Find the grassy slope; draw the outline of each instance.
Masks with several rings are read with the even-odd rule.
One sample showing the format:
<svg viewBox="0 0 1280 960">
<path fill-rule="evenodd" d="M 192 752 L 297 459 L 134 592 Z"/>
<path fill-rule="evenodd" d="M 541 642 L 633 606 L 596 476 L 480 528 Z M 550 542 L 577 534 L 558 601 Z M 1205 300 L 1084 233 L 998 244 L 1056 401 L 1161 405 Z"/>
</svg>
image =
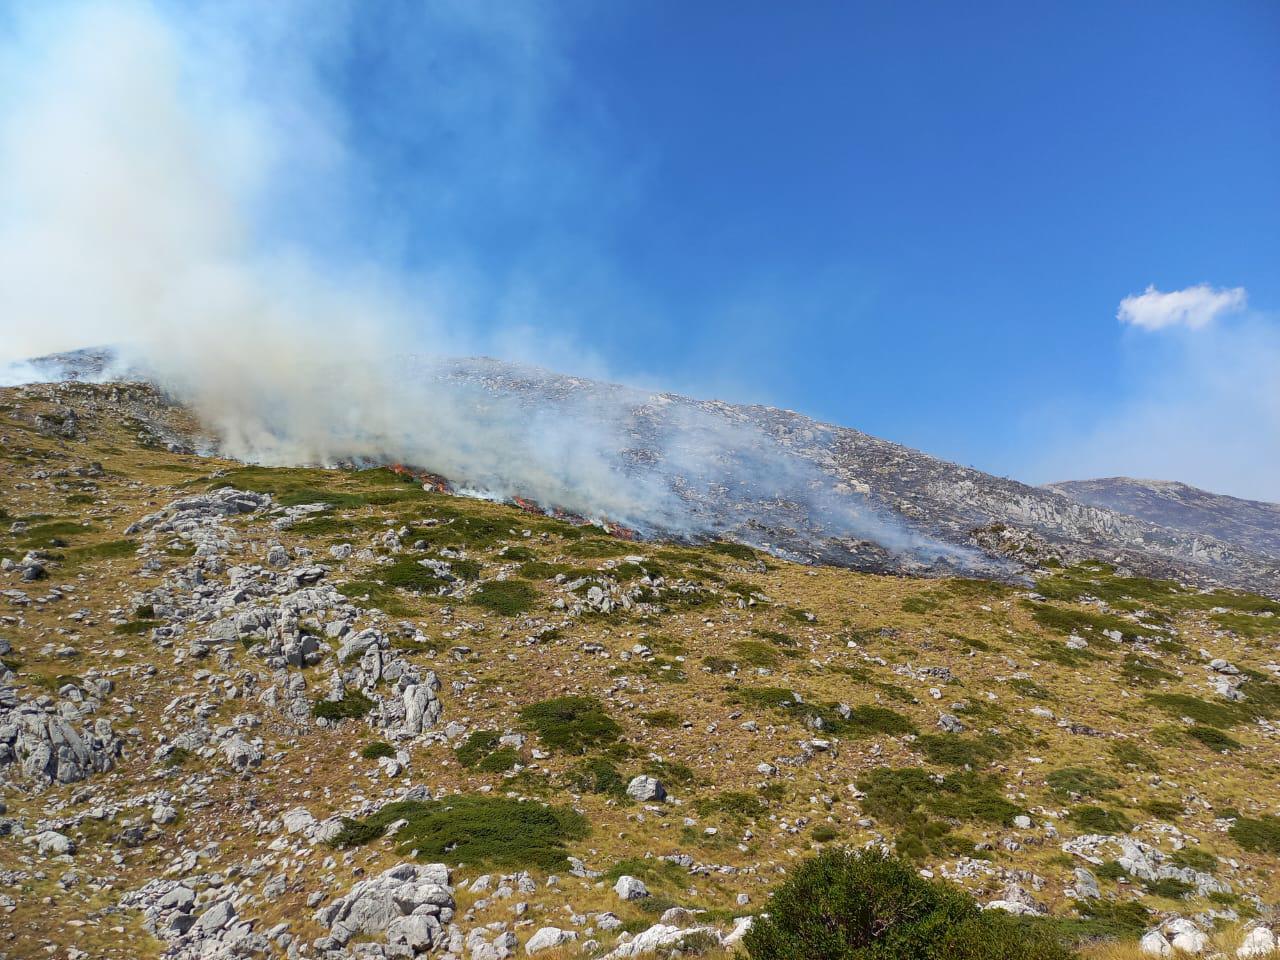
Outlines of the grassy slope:
<svg viewBox="0 0 1280 960">
<path fill-rule="evenodd" d="M 210 722 L 258 712 L 271 751 L 261 772 L 245 783 L 198 756 L 173 769 L 149 761 L 156 731 L 166 728 L 165 706 L 181 692 L 210 690 L 145 637 L 117 630 L 141 581 L 139 558 L 119 545 L 125 525 L 178 496 L 224 482 L 277 494 L 286 504 L 328 500 L 335 511 L 281 534 L 262 521 L 234 521 L 256 563 L 274 540 L 319 551 L 338 541 L 366 547 L 386 529 L 408 523 L 433 557 L 444 547 L 465 553 L 463 597 L 434 597 L 438 584 L 396 580 L 391 567 L 352 561 L 330 575 L 352 597 L 418 624 L 432 642 L 408 655 L 442 675 L 445 716 L 474 730 L 515 731 L 529 705 L 568 694 L 596 698 L 621 729 L 620 739 L 533 760 L 534 735 L 520 754 L 520 772 L 494 772 L 501 763 L 463 765 L 446 743 L 414 748 L 410 781 L 467 793 L 481 787 L 577 808 L 591 826 L 568 850 L 599 870 L 624 861 L 657 895 L 646 905 L 620 905 L 609 889 L 574 880 L 529 897 L 540 925 L 562 918 L 561 907 L 615 910 L 636 930 L 673 902 L 733 914 L 738 892 L 758 906 L 787 867 L 822 843 L 866 844 L 883 836 L 935 869 L 982 843 L 993 866 L 1033 871 L 1048 881 L 1038 897 L 1063 919 L 1076 916 L 1063 891 L 1074 865 L 1041 828 L 1051 823 L 1063 839 L 1082 831 L 1092 805 L 1138 827 L 1141 839 L 1172 849 L 1160 833 L 1175 825 L 1237 890 L 1277 902 L 1276 855 L 1242 848 L 1228 831 L 1228 813 L 1254 818 L 1280 811 L 1273 718 L 1280 708 L 1269 669 L 1280 635 L 1280 608 L 1257 597 L 1196 595 L 1172 585 L 1126 579 L 1102 566 L 1058 572 L 1040 586 L 1043 602 L 1010 587 L 966 581 L 928 582 L 807 568 L 733 550 L 624 543 L 499 505 L 427 494 L 387 474 L 250 468 L 155 450 L 116 417 L 85 415 L 87 442 L 49 439 L 29 429 L 29 415 L 49 405 L 1 391 L 0 557 L 46 543 L 66 561 L 30 594 L 69 585 L 75 598 L 24 608 L 0 607 L 23 682 L 48 687 L 92 668 L 114 671 L 115 692 L 104 708 L 119 729 L 141 729 L 114 773 L 36 797 L 5 795 L 11 815 L 34 820 L 50 802 L 66 801 L 65 814 L 210 772 L 206 807 L 183 802 L 180 822 L 110 866 L 112 824 L 85 821 L 77 866 L 126 890 L 165 870 L 179 846 L 216 840 L 220 868 L 266 856 L 271 838 L 240 830 L 250 806 L 279 812 L 302 801 L 318 818 L 347 809 L 353 792 L 372 798 L 393 787 L 359 749 L 377 736 L 359 721 L 299 733 L 253 702 L 223 701 Z M 91 917 L 75 941 L 106 956 L 144 956 L 155 950 L 131 918 L 91 911 L 113 901 L 111 891 L 57 887 L 57 867 L 23 887 L 7 925 L 14 956 L 68 940 L 68 920 Z M 245 912 L 314 936 L 303 901 L 316 888 L 345 889 L 357 867 L 371 874 L 398 859 L 390 840 L 376 840 L 320 865 L 333 851 L 315 849 L 307 862 L 276 863 L 292 880 L 288 894 Z M 592 573 L 632 585 L 655 572 L 699 587 L 691 596 L 650 590 L 651 612 L 566 617 L 550 604 L 569 595 L 548 577 Z M 874 784 L 880 769 L 920 768 L 983 787 L 907 810 L 859 801 L 852 786 Z M 583 778 L 587 762 L 622 776 L 655 771 L 675 800 L 656 813 L 617 796 L 615 778 Z M 1206 658 L 1221 657 L 1253 672 L 1244 706 L 1228 709 L 1207 686 Z M 1216 904 L 1179 900 L 1103 878 L 1105 897 L 1184 914 Z M 741 870 L 693 876 L 649 858 L 676 852 Z M 1062 768 L 1085 768 L 1111 778 L 1088 797 L 1050 777 Z M 100 460 L 108 474 L 96 480 L 32 475 Z M 939 739 L 938 713 L 954 713 L 969 728 L 959 741 Z M 1204 744 L 1204 728 L 1221 732 L 1237 747 L 1221 753 Z M 16 864 L 30 849 L 4 837 L 0 860 Z M 1009 810 L 1027 810 L 1037 827 L 1019 832 L 1006 819 Z M 70 662 L 41 650 L 69 642 L 81 652 Z M 35 532 L 8 534 L 9 522 L 26 516 Z M 1089 641 L 1080 652 L 1064 644 L 1071 629 Z M 475 924 L 506 916 L 499 904 L 476 916 Z M 834 750 L 806 751 L 815 736 L 831 740 Z M 236 650 L 240 669 L 259 669 L 248 653 Z M 81 625 L 63 619 L 79 607 L 91 612 Z M 968 759 L 976 775 L 963 777 L 954 763 Z M 756 771 L 763 762 L 781 767 L 778 777 Z M 855 707 L 854 720 L 840 718 L 838 703 Z M 492 587 L 497 577 L 525 588 Z M 998 896 L 994 880 L 978 895 Z"/>
</svg>

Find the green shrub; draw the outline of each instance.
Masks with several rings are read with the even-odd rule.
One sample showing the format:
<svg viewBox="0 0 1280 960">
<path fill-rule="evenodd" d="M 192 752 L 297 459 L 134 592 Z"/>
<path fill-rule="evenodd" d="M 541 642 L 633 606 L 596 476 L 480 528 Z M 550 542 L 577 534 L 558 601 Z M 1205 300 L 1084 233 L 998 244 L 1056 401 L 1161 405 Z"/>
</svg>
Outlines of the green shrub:
<svg viewBox="0 0 1280 960">
<path fill-rule="evenodd" d="M 1178 802 L 1154 799 L 1146 801 L 1141 808 L 1151 816 L 1171 822 L 1176 822 L 1185 814 L 1182 804 Z"/>
<path fill-rule="evenodd" d="M 1046 783 L 1052 792 L 1062 798 L 1068 798 L 1074 795 L 1099 799 L 1106 797 L 1107 792 L 1120 786 L 1120 782 L 1112 777 L 1085 767 L 1067 767 L 1053 771 L 1046 776 Z"/>
<path fill-rule="evenodd" d="M 1206 701 L 1199 698 L 1183 694 L 1158 694 L 1147 697 L 1148 701 L 1173 717 L 1187 717 L 1199 724 L 1221 728 L 1228 728 L 1249 719 L 1246 711 L 1233 704 Z"/>
<path fill-rule="evenodd" d="M 567 866 L 565 843 L 588 835 L 587 820 L 568 807 L 555 807 L 481 794 L 466 794 L 432 801 L 402 801 L 389 804 L 364 820 L 343 820 L 343 830 L 331 843 L 340 848 L 362 845 L 382 836 L 389 825 L 402 818 L 408 822 L 393 837 L 400 855 L 416 850 L 420 860 L 472 865 L 487 863 L 504 867 L 558 870 Z"/>
<path fill-rule="evenodd" d="M 413 559 L 401 559 L 382 569 L 375 574 L 386 586 L 416 593 L 435 593 L 450 582 L 439 576 Z"/>
<path fill-rule="evenodd" d="M 683 720 L 679 713 L 669 710 L 658 710 L 643 713 L 639 715 L 648 725 L 661 728 L 676 728 L 682 726 Z"/>
<path fill-rule="evenodd" d="M 739 662 L 752 666 L 765 667 L 775 667 L 779 662 L 779 651 L 770 644 L 757 640 L 741 640 L 733 643 L 733 649 Z"/>
<path fill-rule="evenodd" d="M 757 556 L 756 551 L 752 548 L 741 544 L 725 541 L 715 541 L 704 545 L 703 549 L 737 560 L 747 562 L 755 560 Z"/>
<path fill-rule="evenodd" d="M 695 782 L 696 778 L 692 769 L 686 765 L 677 761 L 669 760 L 652 760 L 645 763 L 643 772 L 660 780 L 668 786 L 674 784 L 686 786 Z"/>
<path fill-rule="evenodd" d="M 862 801 L 863 811 L 897 829 L 895 846 L 900 855 L 919 859 L 927 854 L 954 855 L 972 851 L 972 843 L 952 834 L 948 820 L 979 821 L 1007 824 L 1022 810 L 1002 797 L 998 781 L 971 771 L 960 771 L 945 777 L 936 777 L 919 768 L 874 768 L 856 783 L 866 795 Z"/>
<path fill-rule="evenodd" d="M 1218 860 L 1214 855 L 1195 847 L 1185 847 L 1172 853 L 1171 858 L 1175 865 L 1192 869 L 1202 873 L 1215 873 L 1218 868 Z"/>
<path fill-rule="evenodd" d="M 978 767 L 983 766 L 1007 754 L 1008 748 L 1006 741 L 993 735 L 984 735 L 978 738 L 964 737 L 952 734 L 927 734 L 918 738 L 915 743 L 932 763 L 960 767 L 967 766 Z"/>
<path fill-rule="evenodd" d="M 579 792 L 608 795 L 619 797 L 624 796 L 628 781 L 612 762 L 603 758 L 591 758 L 568 770 L 567 779 L 570 788 Z"/>
<path fill-rule="evenodd" d="M 521 710 L 520 716 L 525 727 L 537 733 L 546 746 L 571 753 L 583 754 L 589 750 L 617 741 L 621 735 L 621 727 L 606 713 L 602 704 L 594 698 L 583 696 L 565 696 L 530 705 Z"/>
<path fill-rule="evenodd" d="M 1122 812 L 1109 809 L 1094 805 L 1086 805 L 1072 810 L 1067 819 L 1082 830 L 1089 833 L 1115 834 L 1126 833 L 1132 828 L 1132 824 Z"/>
<path fill-rule="evenodd" d="M 365 745 L 360 752 L 360 756 L 365 759 L 372 760 L 383 758 L 395 757 L 395 750 L 390 744 L 383 741 L 374 741 Z"/>
<path fill-rule="evenodd" d="M 926 771 L 918 768 L 897 769 L 879 766 L 858 781 L 858 786 L 866 795 L 862 802 L 863 809 L 872 816 L 892 824 L 904 823 L 911 814 L 923 809 L 936 815 L 964 821 L 983 821 L 1008 825 L 1023 810 L 1004 798 L 998 781 L 973 772 L 961 771 L 936 779 Z"/>
<path fill-rule="evenodd" d="M 463 743 L 455 750 L 455 754 L 462 767 L 472 768 L 497 747 L 500 736 L 497 730 L 478 730 L 472 732 Z"/>
<path fill-rule="evenodd" d="M 1228 833 L 1242 848 L 1254 852 L 1273 854 L 1280 854 L 1280 817 L 1273 815 L 1267 815 L 1257 818 L 1238 817 L 1229 829 Z"/>
<path fill-rule="evenodd" d="M 725 657 L 713 655 L 703 658 L 702 662 L 704 667 L 712 673 L 724 675 L 732 673 L 736 669 L 737 665 L 733 660 Z"/>
<path fill-rule="evenodd" d="M 834 848 L 804 862 L 774 894 L 743 942 L 751 960 L 1065 960 L 1070 955 L 1043 930 L 1017 921 L 998 911 L 982 911 L 970 895 L 952 886 L 920 877 L 911 865 L 872 851 L 854 853 Z"/>
<path fill-rule="evenodd" d="M 839 836 L 839 832 L 832 824 L 819 824 L 814 827 L 811 836 L 815 842 L 825 843 L 835 839 Z"/>
<path fill-rule="evenodd" d="M 1135 766 L 1143 770 L 1151 772 L 1158 772 L 1161 768 L 1158 758 L 1149 752 L 1129 742 L 1117 742 L 1110 745 L 1109 750 L 1121 763 Z"/>
<path fill-rule="evenodd" d="M 1130 653 L 1125 657 L 1121 670 L 1122 676 L 1132 684 L 1140 686 L 1155 686 L 1161 681 L 1175 681 L 1178 676 L 1161 668 L 1151 660 Z"/>
<path fill-rule="evenodd" d="M 1035 622 L 1043 628 L 1062 634 L 1092 634 L 1096 636 L 1105 630 L 1119 632 L 1126 637 L 1134 637 L 1135 625 L 1131 622 L 1113 615 L 1096 613 L 1058 607 L 1050 604 L 1024 601 L 1024 606 L 1029 609 Z"/>
<path fill-rule="evenodd" d="M 144 633 L 153 628 L 161 625 L 161 621 L 152 619 L 135 619 L 122 624 L 116 625 L 113 630 L 114 634 L 125 635 L 139 635 Z"/>
<path fill-rule="evenodd" d="M 492 752 L 485 757 L 476 765 L 476 769 L 481 772 L 494 773 L 501 773 L 509 770 L 519 762 L 520 756 L 517 750 L 510 746 L 504 746 Z"/>
<path fill-rule="evenodd" d="M 66 554 L 66 562 L 70 564 L 74 563 L 130 557 L 134 555 L 139 545 L 138 541 L 130 539 L 124 539 L 69 549 Z"/>
<path fill-rule="evenodd" d="M 717 816 L 735 823 L 741 823 L 759 818 L 767 812 L 767 804 L 760 796 L 742 791 L 723 791 L 710 797 L 700 798 L 694 804 L 696 811 L 702 816 Z"/>
<path fill-rule="evenodd" d="M 312 705 L 312 712 L 314 717 L 331 721 L 340 721 L 346 719 L 355 719 L 366 715 L 374 705 L 373 701 L 358 691 L 347 691 L 342 700 L 334 701 L 326 700 L 314 701 Z"/>
<path fill-rule="evenodd" d="M 1185 731 L 1189 737 L 1216 751 L 1222 751 L 1239 749 L 1241 744 L 1236 740 L 1217 728 L 1203 725 L 1194 725 Z"/>
<path fill-rule="evenodd" d="M 193 755 L 189 749 L 182 747 L 176 747 L 164 758 L 163 762 L 166 767 L 173 768 L 183 766 Z"/>
<path fill-rule="evenodd" d="M 517 616 L 530 610 L 537 599 L 537 592 L 526 583 L 516 580 L 484 582 L 469 599 L 471 603 L 489 611 L 504 616 Z"/>
<path fill-rule="evenodd" d="M 1158 880 L 1145 884 L 1147 892 L 1152 895 L 1173 899 L 1181 899 L 1185 897 L 1195 889 L 1194 885 L 1187 882 L 1169 878 L 1163 878 Z"/>
</svg>

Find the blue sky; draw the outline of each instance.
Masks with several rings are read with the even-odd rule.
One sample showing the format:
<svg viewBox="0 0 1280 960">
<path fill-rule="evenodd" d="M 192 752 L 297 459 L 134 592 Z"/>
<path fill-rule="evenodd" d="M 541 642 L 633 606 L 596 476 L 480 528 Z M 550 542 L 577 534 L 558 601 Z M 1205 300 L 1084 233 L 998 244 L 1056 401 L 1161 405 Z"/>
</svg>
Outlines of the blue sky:
<svg viewBox="0 0 1280 960">
<path fill-rule="evenodd" d="M 119 4 L 159 11 L 185 39 L 188 82 L 215 86 L 270 133 L 252 193 L 254 243 L 332 264 L 370 264 L 433 317 L 422 338 L 484 351 L 697 395 L 781 405 L 1030 482 L 1114 473 L 1169 476 L 1240 494 L 1280 499 L 1280 230 L 1280 7 L 1273 2 L 1127 4 L 1093 3 L 610 2 L 144 3 Z M 1192 322 L 1137 324 L 1116 317 L 1125 296 L 1197 287 L 1241 292 Z"/>
<path fill-rule="evenodd" d="M 510 323 L 512 289 L 534 328 L 593 355 L 615 376 L 783 405 L 1003 473 L 1070 468 L 1038 464 L 1037 436 L 1089 429 L 1150 376 L 1168 346 L 1135 336 L 1115 320 L 1118 301 L 1153 284 L 1164 291 L 1196 284 L 1245 288 L 1255 309 L 1280 305 L 1280 8 L 1273 3 L 1053 4 L 645 3 L 546 8 L 497 26 L 477 17 L 470 50 L 466 28 L 436 32 L 410 17 L 399 26 L 364 21 L 341 71 L 341 97 L 373 173 L 409 190 L 383 199 L 405 236 L 401 253 L 412 269 L 454 260 L 488 290 L 474 298 L 471 323 Z M 453 113 L 420 103 L 456 84 L 475 99 Z M 436 190 L 453 176 L 459 186 L 448 204 Z"/>
</svg>

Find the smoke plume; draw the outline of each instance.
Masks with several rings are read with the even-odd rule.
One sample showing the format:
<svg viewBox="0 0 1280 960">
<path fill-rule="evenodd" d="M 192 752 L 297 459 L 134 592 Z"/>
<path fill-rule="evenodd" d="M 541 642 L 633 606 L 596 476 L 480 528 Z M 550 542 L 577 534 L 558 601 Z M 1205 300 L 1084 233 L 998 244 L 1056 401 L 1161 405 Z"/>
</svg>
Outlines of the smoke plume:
<svg viewBox="0 0 1280 960">
<path fill-rule="evenodd" d="M 350 244 L 308 243 L 281 224 L 316 225 L 317 237 L 362 195 L 349 187 L 360 164 L 358 147 L 345 142 L 340 112 L 323 94 L 313 57 L 341 39 L 290 4 L 203 7 L 182 7 L 182 18 L 153 2 L 64 3 L 12 18 L 0 62 L 0 183 L 0 315 L 8 359 L 104 343 L 196 410 L 233 457 L 269 464 L 331 463 L 356 459 L 410 462 L 449 477 L 457 486 L 495 497 L 516 496 L 643 530 L 699 536 L 745 529 L 706 506 L 730 488 L 768 510 L 784 503 L 827 537 L 873 540 L 888 549 L 962 562 L 965 555 L 912 533 L 866 501 L 836 493 L 817 469 L 785 452 L 759 431 L 690 405 L 656 422 L 643 412 L 656 399 L 635 391 L 571 396 L 533 406 L 478 379 L 456 376 L 431 357 L 473 351 L 478 339 L 425 304 L 431 279 L 379 268 Z M 319 39 L 266 74 L 245 46 L 282 23 L 290 29 L 317 31 Z M 634 462 L 638 432 L 659 463 Z M 471 22 L 473 8 L 446 6 L 450 16 Z M 497 8 L 489 11 L 503 31 L 518 31 Z M 465 108 L 449 103 L 447 112 L 465 127 Z M 416 184 L 448 194 L 449 183 Z"/>
</svg>

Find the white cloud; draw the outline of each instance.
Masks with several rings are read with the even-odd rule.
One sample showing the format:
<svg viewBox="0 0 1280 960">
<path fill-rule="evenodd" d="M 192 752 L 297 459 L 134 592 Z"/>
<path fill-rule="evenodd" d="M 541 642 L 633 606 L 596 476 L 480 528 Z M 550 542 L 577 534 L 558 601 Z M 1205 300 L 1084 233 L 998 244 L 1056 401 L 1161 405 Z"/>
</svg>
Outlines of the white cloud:
<svg viewBox="0 0 1280 960">
<path fill-rule="evenodd" d="M 1194 330 L 1206 327 L 1222 316 L 1243 309 L 1248 298 L 1244 288 L 1216 289 L 1204 283 L 1178 290 L 1163 293 L 1151 285 L 1141 294 L 1127 296 L 1120 303 L 1117 318 L 1121 322 L 1152 331 L 1181 326 Z"/>
<path fill-rule="evenodd" d="M 1025 472 L 1039 480 L 1125 475 L 1134 477 L 1182 481 L 1211 491 L 1280 503 L 1280 326 L 1264 315 L 1255 315 L 1241 323 L 1209 329 L 1194 338 L 1176 338 L 1160 351 L 1132 343 L 1122 356 L 1127 382 L 1106 409 L 1090 417 L 1072 409 L 1039 411 L 1037 426 L 1045 454 Z"/>
</svg>

